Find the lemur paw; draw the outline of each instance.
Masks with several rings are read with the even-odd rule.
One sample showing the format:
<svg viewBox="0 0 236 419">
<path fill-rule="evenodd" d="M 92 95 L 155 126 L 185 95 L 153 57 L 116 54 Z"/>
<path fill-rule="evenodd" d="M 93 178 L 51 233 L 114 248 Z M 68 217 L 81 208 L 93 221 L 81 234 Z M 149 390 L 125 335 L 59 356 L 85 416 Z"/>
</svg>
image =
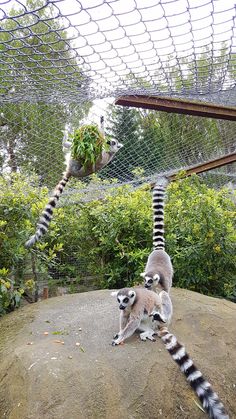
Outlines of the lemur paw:
<svg viewBox="0 0 236 419">
<path fill-rule="evenodd" d="M 152 341 L 156 341 L 157 340 L 153 337 L 155 333 L 152 331 L 145 331 L 147 332 L 142 332 L 140 335 L 140 337 L 142 341 L 146 341 L 148 339 Z"/>
<path fill-rule="evenodd" d="M 157 311 L 153 311 L 150 315 L 151 318 L 152 316 L 152 321 L 159 321 L 163 323 L 166 323 L 166 320 L 164 316 Z"/>
<path fill-rule="evenodd" d="M 123 344 L 123 340 L 119 339 L 119 336 L 118 338 L 113 340 L 112 342 L 112 346 L 122 345 Z"/>
<path fill-rule="evenodd" d="M 120 344 L 121 342 L 122 344 L 122 337 L 121 339 L 120 334 L 118 331 L 118 333 L 114 335 L 112 342 L 112 346 L 115 346 Z"/>
</svg>

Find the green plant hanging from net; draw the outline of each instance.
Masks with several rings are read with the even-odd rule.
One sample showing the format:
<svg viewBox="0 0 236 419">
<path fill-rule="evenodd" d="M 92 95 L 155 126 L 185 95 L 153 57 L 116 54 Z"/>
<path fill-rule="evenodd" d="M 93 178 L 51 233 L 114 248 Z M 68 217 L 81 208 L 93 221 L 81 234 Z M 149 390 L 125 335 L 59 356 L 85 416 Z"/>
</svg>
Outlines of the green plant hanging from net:
<svg viewBox="0 0 236 419">
<path fill-rule="evenodd" d="M 107 145 L 105 137 L 100 131 L 96 125 L 85 125 L 74 131 L 74 133 L 71 137 L 72 144 L 71 149 L 71 157 L 76 160 L 80 160 L 83 166 L 86 166 L 90 164 L 94 164 L 99 156 L 101 155 L 102 151 L 107 149 Z"/>
</svg>

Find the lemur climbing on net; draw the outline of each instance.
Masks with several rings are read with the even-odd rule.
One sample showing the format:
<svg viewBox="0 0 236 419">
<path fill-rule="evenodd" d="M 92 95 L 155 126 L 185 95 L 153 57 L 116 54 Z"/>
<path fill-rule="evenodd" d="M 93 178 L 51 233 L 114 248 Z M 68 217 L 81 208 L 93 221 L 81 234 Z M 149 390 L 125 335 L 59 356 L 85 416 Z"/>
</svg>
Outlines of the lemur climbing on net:
<svg viewBox="0 0 236 419">
<path fill-rule="evenodd" d="M 57 185 L 44 210 L 39 220 L 35 234 L 24 244 L 28 248 L 34 245 L 38 241 L 40 240 L 43 235 L 47 233 L 51 220 L 53 216 L 53 212 L 57 204 L 59 199 L 63 192 L 66 185 L 71 177 L 82 178 L 90 175 L 100 170 L 110 162 L 114 157 L 116 153 L 120 150 L 123 145 L 115 139 L 109 139 L 107 142 L 108 150 L 102 150 L 100 156 L 96 159 L 95 163 L 84 166 L 80 160 L 74 159 L 71 156 L 71 143 L 67 141 L 63 145 L 66 152 L 65 159 L 66 169 L 61 180 Z"/>
</svg>

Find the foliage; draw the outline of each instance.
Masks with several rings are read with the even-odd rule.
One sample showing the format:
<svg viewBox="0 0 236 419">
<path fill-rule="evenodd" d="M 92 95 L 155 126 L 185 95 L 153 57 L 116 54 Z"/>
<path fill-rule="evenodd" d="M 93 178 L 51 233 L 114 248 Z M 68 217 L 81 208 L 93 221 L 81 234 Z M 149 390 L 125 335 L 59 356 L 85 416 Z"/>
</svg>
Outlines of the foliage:
<svg viewBox="0 0 236 419">
<path fill-rule="evenodd" d="M 140 112 L 134 109 L 118 106 L 115 107 L 110 105 L 107 110 L 106 120 L 108 121 L 108 126 L 107 130 L 108 134 L 115 138 L 118 138 L 120 142 L 124 145 L 123 151 L 119 152 L 114 163 L 110 163 L 102 172 L 108 177 L 112 171 L 112 169 L 114 164 L 119 168 L 125 164 L 125 174 L 128 178 L 133 179 L 132 169 L 136 167 L 142 167 L 143 155 L 138 156 L 136 151 L 140 146 L 141 137 L 140 132 Z M 122 171 L 117 173 L 118 179 L 122 181 L 123 179 Z M 145 148 L 145 143 L 142 143 L 142 147 Z M 128 155 L 130 159 L 126 159 Z"/>
<path fill-rule="evenodd" d="M 72 144 L 72 156 L 74 159 L 78 159 L 82 162 L 83 166 L 90 164 L 94 164 L 99 156 L 101 155 L 103 149 L 106 145 L 105 137 L 101 133 L 96 125 L 85 125 L 74 131 L 76 132 L 70 137 Z"/>
<path fill-rule="evenodd" d="M 171 150 L 171 161 L 172 167 L 188 166 L 205 159 L 209 158 L 209 155 L 214 152 L 216 148 L 225 152 L 223 139 L 219 129 L 219 124 L 217 120 L 186 115 L 182 115 L 171 113 L 147 111 L 141 122 L 143 129 L 143 138 L 151 138 L 153 151 L 158 167 L 158 171 L 169 170 L 169 154 Z M 149 164 L 154 166 L 155 162 L 152 155 L 148 157 L 150 162 Z"/>
<path fill-rule="evenodd" d="M 214 155 L 216 152 L 225 154 L 231 152 L 233 139 L 231 137 L 234 132 L 234 126 L 232 121 L 219 121 L 215 119 L 206 118 L 202 118 L 194 116 L 146 110 L 141 111 L 136 109 L 123 107 L 109 107 L 107 112 L 108 130 L 109 134 L 120 140 L 125 146 L 122 152 L 117 155 L 115 163 L 117 168 L 122 168 L 125 164 L 125 172 L 126 178 L 133 179 L 132 172 L 134 168 L 139 167 L 143 169 L 148 175 L 167 171 L 181 167 L 187 167 L 208 159 L 210 155 Z M 112 172 L 112 164 L 105 169 L 104 173 L 107 175 Z M 120 181 L 124 179 L 122 171 L 117 170 Z"/>
<path fill-rule="evenodd" d="M 109 133 L 120 140 L 125 146 L 121 153 L 116 157 L 115 163 L 120 180 L 125 180 L 121 169 L 125 165 L 126 179 L 133 179 L 132 170 L 137 166 L 143 168 L 148 176 L 154 174 L 163 172 L 182 167 L 187 167 L 206 160 L 215 155 L 231 153 L 234 151 L 234 139 L 236 123 L 231 121 L 226 121 L 180 114 L 137 109 L 118 106 L 110 106 L 107 110 L 106 119 Z M 220 84 L 225 80 L 225 63 L 230 53 L 232 60 L 228 75 L 233 83 L 235 71 L 233 55 L 223 42 L 219 49 L 215 51 L 210 50 L 204 47 L 197 53 L 195 62 L 190 57 L 180 58 L 179 65 L 172 67 L 176 57 L 170 56 L 168 61 L 164 65 L 164 70 L 167 76 L 164 81 L 157 70 L 156 79 L 161 91 L 171 91 L 179 92 L 178 96 L 181 100 L 181 91 L 184 98 L 194 91 L 203 92 Z M 147 80 L 135 77 L 133 73 L 127 77 L 131 90 L 141 86 L 146 89 L 154 87 Z M 106 168 L 104 173 L 109 174 L 112 170 L 112 164 Z M 214 64 L 209 67 L 209 61 Z M 230 172 L 230 165 L 226 168 Z"/>
<path fill-rule="evenodd" d="M 151 247 L 151 234 L 147 237 L 146 232 L 151 227 L 152 219 L 149 193 L 142 188 L 133 192 L 127 185 L 122 187 L 111 190 L 105 199 L 87 203 L 80 209 L 79 216 L 79 222 L 77 231 L 80 238 L 79 254 L 82 259 L 87 261 L 87 265 L 91 273 L 98 275 L 101 279 L 100 286 L 107 287 L 118 287 L 131 285 L 139 279 L 142 263 L 148 253 L 147 242 Z"/>
<path fill-rule="evenodd" d="M 0 177 L 0 246 L 1 250 L 0 255 L 0 266 L 2 297 L 2 311 L 12 308 L 19 305 L 19 300 L 22 292 L 18 290 L 26 290 L 34 291 L 34 285 L 37 281 L 37 274 L 34 272 L 46 271 L 55 258 L 57 253 L 61 251 L 62 246 L 58 240 L 56 244 L 50 248 L 49 252 L 45 252 L 43 248 L 38 251 L 38 261 L 34 267 L 34 259 L 29 252 L 25 249 L 24 244 L 35 229 L 35 221 L 39 216 L 48 198 L 48 192 L 47 188 L 39 188 L 35 186 L 37 179 L 33 177 L 29 178 L 18 174 L 14 174 L 10 176 Z M 52 221 L 51 232 L 53 238 L 56 234 L 56 230 Z M 25 282 L 25 274 L 32 277 Z"/>
<path fill-rule="evenodd" d="M 236 282 L 235 267 L 236 263 L 235 248 L 236 237 L 235 232 L 235 207 L 227 189 L 223 189 L 219 191 L 209 188 L 195 175 L 190 178 L 171 183 L 168 188 L 168 197 L 165 209 L 166 244 L 168 253 L 171 255 L 175 271 L 174 280 L 174 285 L 186 288 L 211 295 L 227 297 L 233 297 L 236 292 Z M 118 287 L 129 286 L 139 281 L 139 275 L 143 269 L 152 246 L 152 218 L 151 195 L 148 187 L 132 190 L 127 186 L 122 187 L 111 189 L 106 195 L 105 199 L 82 204 L 78 207 L 63 208 L 69 216 L 60 219 L 60 238 L 63 243 L 63 249 L 60 269 L 70 266 L 69 260 L 71 255 L 79 262 L 83 261 L 90 273 L 100 278 L 100 286 L 107 287 Z M 68 235 L 71 240 L 69 244 Z"/>
<path fill-rule="evenodd" d="M 0 77 L 0 95 L 4 99 L 6 95 L 7 101 L 0 106 L 0 147 L 1 151 L 0 164 L 0 170 L 3 174 L 7 170 L 11 172 L 23 171 L 28 174 L 36 173 L 39 177 L 41 184 L 53 187 L 63 169 L 63 160 L 62 145 L 63 133 L 66 123 L 72 127 L 77 126 L 79 122 L 87 113 L 90 107 L 89 102 L 83 105 L 67 104 L 61 102 L 60 89 L 64 89 L 64 79 L 70 80 L 73 73 L 73 82 L 78 87 L 83 81 L 83 77 L 75 59 L 68 48 L 70 41 L 67 33 L 63 28 L 61 21 L 53 19 L 53 9 L 41 0 L 27 0 L 25 5 L 18 10 L 13 7 L 9 13 L 15 19 L 3 19 L 0 34 L 1 68 Z M 56 105 L 51 101 L 47 104 L 40 99 L 41 95 L 48 94 L 58 99 Z M 29 99 L 28 103 L 16 99 L 17 95 L 24 96 L 27 92 Z M 24 13 L 26 9 L 31 11 L 37 9 L 37 16 L 33 13 Z M 32 95 L 37 92 L 38 101 L 32 100 Z M 47 158 L 51 165 L 45 165 L 45 158 Z M 85 84 L 89 87 L 89 82 Z"/>
<path fill-rule="evenodd" d="M 9 278 L 9 270 L 2 268 L 0 271 L 0 316 L 8 312 L 13 310 L 20 305 L 21 298 L 25 291 L 28 290 L 32 291 L 34 288 L 34 282 L 31 280 L 27 281 L 21 286 L 16 286 L 15 281 Z"/>
<path fill-rule="evenodd" d="M 47 234 L 31 253 L 24 248 L 24 243 L 33 232 L 38 218 L 48 199 L 48 189 L 34 186 L 37 182 L 32 178 L 28 180 L 24 176 L 16 174 L 10 178 L 0 178 L 0 244 L 1 248 L 0 265 L 7 272 L 1 283 L 4 297 L 7 295 L 8 307 L 12 307 L 10 295 L 13 290 L 23 289 L 25 274 L 32 274 L 32 280 L 37 281 L 37 274 L 43 271 L 48 278 L 72 279 L 79 281 L 82 274 L 95 276 L 100 287 L 108 288 L 129 286 L 140 281 L 140 276 L 152 247 L 152 209 L 150 187 L 146 186 L 133 190 L 130 186 L 114 187 L 107 188 L 103 199 L 94 197 L 94 201 L 84 202 L 80 191 L 83 186 L 83 182 L 77 182 L 78 193 L 73 196 L 75 204 L 67 205 L 67 200 L 62 201 L 63 206 L 56 209 Z M 165 231 L 167 252 L 171 255 L 174 267 L 174 286 L 183 287 L 206 294 L 230 298 L 235 298 L 236 290 L 235 219 L 235 206 L 227 188 L 217 191 L 207 187 L 197 176 L 173 182 L 169 185 L 165 210 Z M 98 190 L 105 183 L 94 176 L 92 182 L 98 186 Z M 8 278 L 12 281 L 9 289 Z"/>
<path fill-rule="evenodd" d="M 235 251 L 236 247 L 236 218 L 235 205 L 230 197 L 229 191 L 226 188 L 219 191 L 209 188 L 199 180 L 198 176 L 193 176 L 180 182 L 175 182 L 171 183 L 168 189 L 168 201 L 165 209 L 166 233 L 167 249 L 172 257 L 175 272 L 174 281 L 175 285 L 203 293 L 219 296 L 230 297 L 236 292 L 236 255 Z"/>
</svg>

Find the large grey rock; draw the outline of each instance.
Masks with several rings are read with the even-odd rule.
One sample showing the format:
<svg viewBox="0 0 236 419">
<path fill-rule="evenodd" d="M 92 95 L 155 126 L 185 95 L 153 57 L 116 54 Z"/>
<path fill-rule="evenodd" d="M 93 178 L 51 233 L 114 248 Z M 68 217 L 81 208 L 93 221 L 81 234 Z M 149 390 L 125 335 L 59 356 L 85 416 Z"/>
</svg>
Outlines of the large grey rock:
<svg viewBox="0 0 236 419">
<path fill-rule="evenodd" d="M 188 418 L 194 419 L 207 417 L 197 405 L 198 401 L 178 367 L 173 361 L 160 340 L 153 342 L 140 342 L 138 334 L 129 339 L 126 344 L 116 347 L 111 346 L 112 337 L 118 330 L 119 312 L 115 297 L 110 297 L 110 291 L 103 290 L 54 298 L 25 307 L 0 319 L 0 418 L 19 419 L 101 419 Z M 212 298 L 188 291 L 173 288 L 174 319 L 170 329 L 186 347 L 196 364 L 220 396 L 232 418 L 236 418 L 236 339 L 235 335 L 236 317 L 236 305 L 227 301 Z M 64 334 L 52 334 L 60 331 Z"/>
</svg>

